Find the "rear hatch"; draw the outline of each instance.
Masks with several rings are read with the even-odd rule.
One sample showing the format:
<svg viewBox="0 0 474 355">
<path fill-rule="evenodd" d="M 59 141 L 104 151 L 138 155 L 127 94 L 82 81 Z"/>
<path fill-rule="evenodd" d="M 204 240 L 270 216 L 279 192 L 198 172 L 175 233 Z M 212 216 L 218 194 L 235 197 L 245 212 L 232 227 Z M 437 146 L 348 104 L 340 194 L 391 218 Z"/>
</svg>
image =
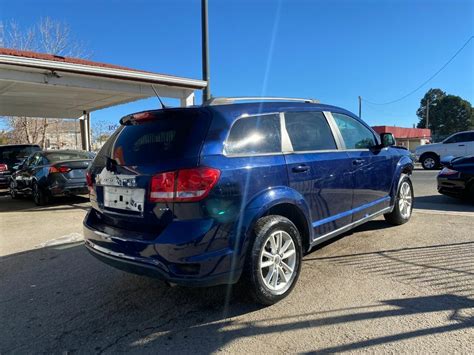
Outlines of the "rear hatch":
<svg viewBox="0 0 474 355">
<path fill-rule="evenodd" d="M 95 213 L 102 224 L 135 232 L 149 233 L 150 231 L 157 232 L 171 222 L 173 215 L 173 202 L 155 202 L 151 196 L 152 180 L 156 181 L 157 177 L 166 176 L 165 172 L 174 172 L 180 170 L 199 166 L 199 155 L 210 124 L 210 114 L 197 109 L 167 109 L 140 113 L 122 118 L 121 125 L 108 140 L 94 160 L 89 173 L 89 181 L 91 185 L 91 205 L 99 213 Z"/>
</svg>

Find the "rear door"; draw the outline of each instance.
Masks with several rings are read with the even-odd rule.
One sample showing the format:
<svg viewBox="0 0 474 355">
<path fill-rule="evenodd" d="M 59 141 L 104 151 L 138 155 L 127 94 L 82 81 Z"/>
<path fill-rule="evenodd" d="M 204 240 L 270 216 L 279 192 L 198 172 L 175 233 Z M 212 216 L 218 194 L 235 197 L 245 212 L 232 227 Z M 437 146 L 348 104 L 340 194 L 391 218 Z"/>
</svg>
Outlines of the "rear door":
<svg viewBox="0 0 474 355">
<path fill-rule="evenodd" d="M 312 220 L 316 238 L 351 223 L 352 189 L 351 163 L 346 152 L 339 150 L 328 121 L 322 112 L 305 111 L 303 112 L 285 112 L 285 125 L 289 138 L 291 151 L 285 153 L 290 186 L 302 194 L 310 207 Z"/>
<path fill-rule="evenodd" d="M 148 230 L 152 227 L 162 226 L 170 221 L 172 217 L 173 203 L 150 203 L 150 192 L 151 180 L 154 175 L 198 166 L 200 151 L 210 123 L 210 115 L 205 111 L 193 109 L 174 109 L 153 112 L 141 113 L 129 116 L 105 144 L 94 160 L 90 170 L 94 188 L 91 192 L 91 201 L 92 207 L 103 215 L 105 223 L 122 228 L 136 230 Z"/>
<path fill-rule="evenodd" d="M 467 154 L 469 142 L 470 135 L 469 131 L 465 133 L 458 133 L 450 137 L 443 142 L 442 146 L 441 159 L 447 156 L 452 156 L 457 157 L 464 156 Z"/>
<path fill-rule="evenodd" d="M 474 131 L 470 132 L 468 132 L 468 138 L 466 146 L 466 155 L 474 155 Z"/>
<path fill-rule="evenodd" d="M 395 155 L 389 148 L 375 148 L 378 143 L 378 139 L 370 128 L 356 119 L 345 114 L 332 112 L 332 115 L 341 135 L 345 145 L 345 149 L 350 159 L 352 167 L 352 177 L 354 190 L 352 203 L 353 221 L 357 221 L 365 217 L 381 210 L 389 206 L 390 202 L 390 194 L 395 166 Z"/>
</svg>

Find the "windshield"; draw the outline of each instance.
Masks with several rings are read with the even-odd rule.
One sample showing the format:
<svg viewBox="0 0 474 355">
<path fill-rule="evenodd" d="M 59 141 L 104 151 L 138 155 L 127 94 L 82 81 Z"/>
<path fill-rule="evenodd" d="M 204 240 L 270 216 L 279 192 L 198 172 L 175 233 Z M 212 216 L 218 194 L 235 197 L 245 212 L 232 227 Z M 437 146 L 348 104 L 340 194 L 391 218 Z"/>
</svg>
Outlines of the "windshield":
<svg viewBox="0 0 474 355">
<path fill-rule="evenodd" d="M 9 165 L 21 162 L 21 161 L 32 153 L 41 149 L 37 146 L 5 146 L 0 148 L 0 162 L 3 163 L 9 164 Z"/>
</svg>

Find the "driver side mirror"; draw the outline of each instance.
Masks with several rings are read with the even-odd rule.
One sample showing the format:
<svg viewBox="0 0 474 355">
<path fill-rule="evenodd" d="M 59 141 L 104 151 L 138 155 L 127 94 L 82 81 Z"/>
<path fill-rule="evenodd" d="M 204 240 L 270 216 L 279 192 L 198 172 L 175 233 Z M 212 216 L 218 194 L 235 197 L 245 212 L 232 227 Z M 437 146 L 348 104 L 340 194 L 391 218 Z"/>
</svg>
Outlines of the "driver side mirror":
<svg viewBox="0 0 474 355">
<path fill-rule="evenodd" d="M 383 147 L 387 147 L 394 146 L 396 145 L 396 141 L 395 138 L 392 133 L 381 133 L 380 135 L 382 148 Z"/>
</svg>

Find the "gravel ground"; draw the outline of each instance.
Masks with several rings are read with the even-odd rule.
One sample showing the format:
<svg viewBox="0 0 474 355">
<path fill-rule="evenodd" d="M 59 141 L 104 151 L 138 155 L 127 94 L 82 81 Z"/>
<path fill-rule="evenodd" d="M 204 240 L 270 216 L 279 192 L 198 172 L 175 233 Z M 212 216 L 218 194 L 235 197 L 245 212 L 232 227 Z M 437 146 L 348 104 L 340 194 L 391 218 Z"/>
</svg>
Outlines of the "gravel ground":
<svg viewBox="0 0 474 355">
<path fill-rule="evenodd" d="M 261 308 L 248 301 L 245 288 L 218 287 L 205 289 L 171 288 L 155 280 L 123 273 L 100 263 L 90 256 L 79 241 L 82 221 L 87 205 L 86 200 L 63 201 L 46 208 L 37 208 L 29 201 L 14 202 L 5 197 L 0 197 L 0 283 L 2 287 L 0 294 L 0 353 L 114 353 L 119 352 L 156 353 L 205 353 L 216 352 L 249 353 L 324 352 L 429 353 L 474 353 L 474 207 L 436 194 L 434 172 L 415 171 L 414 178 L 417 208 L 410 222 L 400 227 L 391 227 L 381 219 L 369 222 L 354 231 L 315 249 L 304 258 L 302 273 L 297 286 L 289 297 L 274 306 Z"/>
</svg>

